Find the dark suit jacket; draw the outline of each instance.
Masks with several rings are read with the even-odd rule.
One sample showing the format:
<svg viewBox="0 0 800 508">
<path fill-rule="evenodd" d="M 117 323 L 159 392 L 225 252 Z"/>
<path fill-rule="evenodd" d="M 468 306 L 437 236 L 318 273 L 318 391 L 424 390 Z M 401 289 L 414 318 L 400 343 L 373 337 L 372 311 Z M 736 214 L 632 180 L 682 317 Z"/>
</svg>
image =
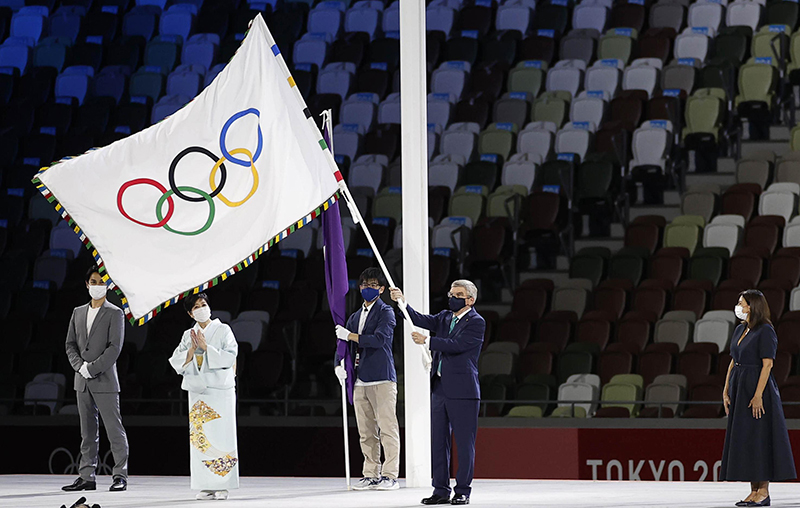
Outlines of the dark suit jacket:
<svg viewBox="0 0 800 508">
<path fill-rule="evenodd" d="M 396 320 L 393 309 L 379 298 L 373 305 L 368 314 L 362 334 L 359 334 L 359 343 L 349 342 L 348 351 L 355 357 L 356 350 L 359 354 L 359 365 L 356 372 L 358 378 L 365 382 L 383 381 L 388 380 L 396 382 L 396 374 L 392 349 L 394 331 L 396 324 Z M 358 327 L 363 307 L 363 303 L 360 309 L 350 316 L 345 327 L 353 333 L 358 333 Z M 341 359 L 337 357 L 334 363 L 338 364 Z"/>
<path fill-rule="evenodd" d="M 75 308 L 70 321 L 66 341 L 66 352 L 71 365 L 75 371 L 74 386 L 75 391 L 83 392 L 88 387 L 93 393 L 120 392 L 120 387 L 116 367 L 116 361 L 121 351 L 124 337 L 124 313 L 120 308 L 106 301 L 98 312 L 88 337 L 86 327 L 89 304 Z M 78 372 L 84 361 L 88 362 L 88 369 L 92 378 L 87 380 Z"/>
<path fill-rule="evenodd" d="M 433 354 L 433 361 L 430 374 L 435 376 L 440 359 L 442 363 L 441 381 L 446 397 L 453 399 L 480 399 L 480 387 L 478 373 L 478 361 L 483 343 L 486 326 L 484 319 L 473 309 L 461 316 L 451 334 L 449 330 L 454 312 L 448 310 L 432 315 L 420 314 L 408 306 L 409 315 L 415 325 L 429 330 L 436 335 L 430 337 L 430 348 Z"/>
</svg>

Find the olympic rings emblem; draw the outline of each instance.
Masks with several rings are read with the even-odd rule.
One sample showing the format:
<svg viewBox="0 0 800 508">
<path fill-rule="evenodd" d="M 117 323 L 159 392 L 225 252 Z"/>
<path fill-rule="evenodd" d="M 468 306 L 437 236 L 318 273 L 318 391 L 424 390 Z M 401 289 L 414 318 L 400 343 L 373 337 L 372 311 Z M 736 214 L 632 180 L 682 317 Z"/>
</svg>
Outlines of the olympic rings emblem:
<svg viewBox="0 0 800 508">
<path fill-rule="evenodd" d="M 260 111 L 254 108 L 250 108 L 232 115 L 225 123 L 220 133 L 219 143 L 222 156 L 218 157 L 212 152 L 204 147 L 190 146 L 181 151 L 171 162 L 168 173 L 169 189 L 157 181 L 149 178 L 139 178 L 128 181 L 121 186 L 117 195 L 117 206 L 120 213 L 127 219 L 141 226 L 152 228 L 163 228 L 171 233 L 187 236 L 195 236 L 207 231 L 213 223 L 216 211 L 214 198 L 217 198 L 228 207 L 238 207 L 250 200 L 257 191 L 259 184 L 259 174 L 255 165 L 262 152 L 263 146 L 263 138 L 260 123 L 257 128 L 257 146 L 254 154 L 246 148 L 228 149 L 226 141 L 228 132 L 235 121 L 251 114 L 260 120 Z M 197 153 L 205 155 L 214 162 L 209 178 L 211 193 L 195 187 L 176 184 L 175 173 L 178 165 L 183 158 L 190 153 Z M 128 214 L 123 205 L 123 196 L 126 190 L 136 185 L 149 185 L 162 193 L 155 206 L 157 222 L 149 223 L 137 219 Z M 179 231 L 167 225 L 175 212 L 174 197 L 189 202 L 196 203 L 204 201 L 208 203 L 208 217 L 204 225 L 193 231 Z M 228 180 L 228 172 L 224 162 L 250 169 L 253 181 L 253 185 L 247 196 L 237 202 L 221 194 Z M 246 159 L 237 158 L 236 155 L 246 156 Z M 219 172 L 219 183 L 215 180 Z M 164 213 L 165 202 L 168 207 Z"/>
</svg>

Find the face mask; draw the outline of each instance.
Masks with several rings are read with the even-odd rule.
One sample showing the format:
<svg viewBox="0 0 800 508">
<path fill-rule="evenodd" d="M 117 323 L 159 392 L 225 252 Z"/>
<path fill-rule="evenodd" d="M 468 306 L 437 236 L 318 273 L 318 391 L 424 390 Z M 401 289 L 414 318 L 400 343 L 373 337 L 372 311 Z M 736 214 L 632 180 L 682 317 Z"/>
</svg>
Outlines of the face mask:
<svg viewBox="0 0 800 508">
<path fill-rule="evenodd" d="M 199 323 L 203 323 L 209 320 L 211 316 L 211 310 L 209 306 L 204 306 L 194 310 L 192 314 L 194 319 Z"/>
<path fill-rule="evenodd" d="M 747 319 L 748 313 L 743 312 L 743 308 L 741 305 L 737 305 L 734 311 L 737 318 L 743 321 Z"/>
<path fill-rule="evenodd" d="M 379 289 L 368 287 L 361 289 L 361 295 L 365 301 L 370 302 L 374 300 L 380 296 L 380 292 Z"/>
<path fill-rule="evenodd" d="M 88 290 L 90 295 L 93 300 L 99 300 L 105 297 L 107 293 L 107 285 L 89 285 Z"/>
<path fill-rule="evenodd" d="M 458 298 L 453 296 L 449 298 L 449 302 L 448 302 L 450 310 L 454 311 L 454 312 L 458 311 L 462 309 L 466 306 L 466 298 Z"/>
</svg>

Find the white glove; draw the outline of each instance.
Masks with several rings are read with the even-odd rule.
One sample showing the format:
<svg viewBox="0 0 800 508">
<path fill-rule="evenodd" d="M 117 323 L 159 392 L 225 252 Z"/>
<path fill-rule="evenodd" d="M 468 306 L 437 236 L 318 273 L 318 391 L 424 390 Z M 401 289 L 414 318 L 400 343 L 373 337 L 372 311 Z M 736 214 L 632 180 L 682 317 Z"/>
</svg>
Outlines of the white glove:
<svg viewBox="0 0 800 508">
<path fill-rule="evenodd" d="M 84 361 L 83 365 L 80 367 L 79 372 L 85 379 L 91 379 L 92 377 L 88 370 L 88 363 Z"/>
<path fill-rule="evenodd" d="M 339 325 L 336 325 L 335 332 L 338 339 L 341 340 L 347 341 L 349 340 L 349 336 L 351 332 L 345 328 Z"/>
<path fill-rule="evenodd" d="M 340 365 L 336 365 L 334 369 L 334 372 L 339 381 L 343 387 L 347 378 L 347 373 L 344 367 Z"/>
</svg>

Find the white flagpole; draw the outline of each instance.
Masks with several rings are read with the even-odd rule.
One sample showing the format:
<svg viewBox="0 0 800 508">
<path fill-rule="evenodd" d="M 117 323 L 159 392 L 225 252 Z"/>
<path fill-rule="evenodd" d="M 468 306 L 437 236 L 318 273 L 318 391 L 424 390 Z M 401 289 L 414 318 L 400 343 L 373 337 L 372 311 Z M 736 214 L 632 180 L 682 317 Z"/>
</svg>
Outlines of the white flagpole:
<svg viewBox="0 0 800 508">
<path fill-rule="evenodd" d="M 343 197 L 349 209 L 354 222 L 359 223 L 378 262 L 391 288 L 396 286 L 376 245 L 358 209 L 346 184 L 343 180 L 339 180 L 338 184 Z M 322 137 L 317 125 L 309 111 L 302 95 L 295 85 L 289 69 L 282 54 L 278 54 L 277 60 L 284 74 L 289 81 L 299 103 L 306 110 L 309 125 Z M 333 173 L 339 171 L 331 149 L 326 149 L 324 152 Z M 405 301 L 400 301 L 399 307 L 409 325 L 416 331 L 415 327 L 407 311 Z M 430 369 L 432 357 L 427 345 L 421 345 L 424 351 L 423 358 L 426 368 Z M 266 35 L 270 44 L 277 50 L 277 46 L 271 33 L 267 27 Z M 332 142 L 333 134 L 331 129 L 330 136 Z M 330 112 L 327 117 L 330 118 Z"/>
<path fill-rule="evenodd" d="M 354 222 L 360 225 L 379 265 L 390 287 L 397 287 L 394 282 L 388 269 L 359 210 L 358 209 L 347 185 L 344 180 L 340 180 L 338 183 L 346 204 L 351 213 Z M 322 113 L 323 118 L 327 125 L 331 141 L 331 153 L 333 150 L 332 117 L 331 110 L 327 110 Z M 412 327 L 412 332 L 417 330 L 412 321 L 406 307 L 407 303 L 403 300 L 397 303 L 408 324 Z M 432 360 L 431 354 L 427 346 L 423 345 L 424 353 L 424 360 L 426 367 L 430 368 Z"/>
<path fill-rule="evenodd" d="M 342 406 L 343 428 L 346 485 L 347 490 L 351 490 L 350 458 L 349 447 L 349 427 L 347 405 L 347 382 L 341 382 L 341 396 Z M 332 153 L 333 149 L 333 131 L 331 110 L 325 110 L 322 114 L 323 120 L 326 124 L 329 135 L 329 148 Z M 340 361 L 340 365 L 344 370 L 344 358 Z"/>
<path fill-rule="evenodd" d="M 341 385 L 342 410 L 343 424 L 344 452 L 346 484 L 347 491 L 351 490 L 350 458 L 349 447 L 349 427 L 347 407 L 347 383 L 345 380 Z M 341 360 L 340 365 L 344 369 L 344 360 Z"/>
</svg>

